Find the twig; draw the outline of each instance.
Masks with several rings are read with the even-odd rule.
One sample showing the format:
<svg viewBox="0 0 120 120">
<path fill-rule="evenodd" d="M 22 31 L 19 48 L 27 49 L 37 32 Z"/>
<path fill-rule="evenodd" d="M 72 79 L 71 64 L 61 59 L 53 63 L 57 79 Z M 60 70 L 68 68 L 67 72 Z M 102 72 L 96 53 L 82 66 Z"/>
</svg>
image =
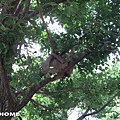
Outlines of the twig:
<svg viewBox="0 0 120 120">
<path fill-rule="evenodd" d="M 66 90 L 68 89 L 64 90 L 52 91 L 53 92 L 49 91 L 39 91 L 36 93 L 45 94 L 49 94 L 47 95 L 59 93 L 72 92 L 76 90 L 80 90 L 82 88 L 74 88 L 71 90 Z"/>
<path fill-rule="evenodd" d="M 39 103 L 32 99 L 30 101 L 34 104 L 38 106 L 40 106 L 46 109 L 46 110 L 53 109 L 50 107 L 48 107 Z"/>
<path fill-rule="evenodd" d="M 112 102 L 114 98 L 120 94 L 120 90 L 116 92 L 111 99 L 106 102 L 103 106 L 96 111 L 88 114 L 85 116 L 87 116 L 99 113 L 100 112 L 109 104 L 111 103 L 109 102 Z"/>
</svg>

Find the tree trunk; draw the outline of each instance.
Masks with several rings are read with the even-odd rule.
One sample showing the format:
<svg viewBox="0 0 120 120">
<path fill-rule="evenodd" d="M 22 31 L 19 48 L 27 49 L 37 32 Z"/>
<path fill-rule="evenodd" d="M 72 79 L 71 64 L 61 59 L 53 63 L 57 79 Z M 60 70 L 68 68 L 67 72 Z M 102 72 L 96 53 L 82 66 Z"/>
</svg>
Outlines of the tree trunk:
<svg viewBox="0 0 120 120">
<path fill-rule="evenodd" d="M 0 120 L 11 120 L 12 117 L 6 117 L 3 115 L 1 114 L 7 112 L 8 110 L 8 99 L 7 101 L 6 96 L 3 82 L 2 81 L 0 77 Z"/>
</svg>

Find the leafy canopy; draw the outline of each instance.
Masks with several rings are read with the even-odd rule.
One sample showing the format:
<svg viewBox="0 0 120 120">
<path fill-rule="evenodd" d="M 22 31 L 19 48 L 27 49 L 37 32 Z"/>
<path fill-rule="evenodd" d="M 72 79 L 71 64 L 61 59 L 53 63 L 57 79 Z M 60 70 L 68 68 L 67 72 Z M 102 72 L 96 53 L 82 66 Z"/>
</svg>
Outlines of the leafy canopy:
<svg viewBox="0 0 120 120">
<path fill-rule="evenodd" d="M 91 111 L 95 110 L 96 111 L 108 101 L 119 88 L 119 71 L 118 67 L 119 61 L 118 63 L 116 59 L 114 66 L 110 67 L 110 65 L 106 62 L 108 57 L 110 53 L 116 55 L 116 52 L 119 52 L 119 47 L 120 43 L 119 38 L 120 33 L 119 32 L 120 25 L 119 12 L 119 0 L 110 1 L 112 0 L 68 0 L 70 1 L 62 0 L 55 0 L 53 3 L 49 0 L 40 0 L 40 7 L 35 0 L 29 1 L 25 1 L 13 0 L 11 3 L 6 0 L 1 0 L 0 5 L 0 17 L 1 21 L 0 26 L 0 57 L 4 59 L 4 66 L 12 81 L 10 81 L 11 90 L 13 94 L 17 93 L 22 92 L 18 98 L 18 95 L 16 99 L 19 103 L 23 99 L 23 106 L 16 108 L 16 110 L 20 110 L 21 116 L 25 118 L 34 120 L 39 119 L 61 120 L 66 119 L 67 111 L 76 107 L 76 106 L 84 110 L 88 108 Z M 56 20 L 65 30 L 65 32 L 56 33 L 50 29 L 48 31 L 51 37 L 56 53 L 68 55 L 71 49 L 75 51 L 76 58 L 77 62 L 76 61 L 73 73 L 70 77 L 66 77 L 53 80 L 49 74 L 49 80 L 45 79 L 42 73 L 41 64 L 52 50 L 48 36 L 47 37 L 48 33 L 44 29 L 50 24 L 48 23 L 44 25 L 39 13 L 42 13 L 44 20 L 48 17 L 50 17 L 50 21 L 53 25 Z M 32 55 L 29 49 L 35 43 L 40 44 L 40 51 L 35 51 Z M 102 113 L 96 117 L 103 117 L 108 109 L 107 107 Z M 110 108 L 116 105 L 116 103 L 114 100 L 113 103 L 109 105 Z M 100 73 L 96 73 L 94 69 L 101 69 Z M 26 53 L 22 52 L 24 47 L 27 51 Z M 36 52 L 41 54 L 37 56 L 33 54 L 37 53 Z M 105 69 L 104 69 L 99 66 L 105 66 Z M 114 59 L 118 58 L 119 54 L 118 56 Z"/>
</svg>

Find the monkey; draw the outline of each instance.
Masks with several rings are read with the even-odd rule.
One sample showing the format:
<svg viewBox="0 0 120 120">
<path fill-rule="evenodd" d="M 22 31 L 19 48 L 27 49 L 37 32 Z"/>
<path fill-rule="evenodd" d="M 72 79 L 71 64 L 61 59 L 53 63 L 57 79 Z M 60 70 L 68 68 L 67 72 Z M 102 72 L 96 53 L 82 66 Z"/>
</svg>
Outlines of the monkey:
<svg viewBox="0 0 120 120">
<path fill-rule="evenodd" d="M 51 53 L 48 58 L 47 58 L 45 62 L 42 63 L 42 67 L 44 75 L 48 74 L 47 73 L 51 74 L 58 73 L 62 72 L 68 65 L 68 61 L 66 60 L 62 57 L 54 53 Z"/>
<path fill-rule="evenodd" d="M 51 67 L 50 68 L 51 65 L 50 64 L 53 60 L 53 56 L 50 54 L 48 58 L 43 62 L 41 64 L 44 76 L 45 75 L 48 73 L 51 74 L 55 73 L 54 69 Z"/>
<path fill-rule="evenodd" d="M 51 53 L 48 58 L 47 58 L 45 62 L 42 63 L 43 74 L 45 75 L 49 73 L 50 74 L 52 74 L 64 72 L 64 70 L 72 64 L 73 64 L 75 58 L 74 57 L 74 53 L 72 50 L 69 54 L 68 60 L 61 56 L 54 53 Z M 69 68 L 65 73 L 66 76 L 70 76 L 74 68 L 74 66 L 73 66 Z"/>
<path fill-rule="evenodd" d="M 74 64 L 75 60 L 76 62 L 76 58 L 74 50 L 72 50 L 69 52 L 68 63 L 68 68 L 70 65 L 71 67 L 65 72 L 65 75 L 69 77 L 72 73 L 75 65 Z M 71 66 L 71 65 L 72 65 L 73 66 Z"/>
</svg>

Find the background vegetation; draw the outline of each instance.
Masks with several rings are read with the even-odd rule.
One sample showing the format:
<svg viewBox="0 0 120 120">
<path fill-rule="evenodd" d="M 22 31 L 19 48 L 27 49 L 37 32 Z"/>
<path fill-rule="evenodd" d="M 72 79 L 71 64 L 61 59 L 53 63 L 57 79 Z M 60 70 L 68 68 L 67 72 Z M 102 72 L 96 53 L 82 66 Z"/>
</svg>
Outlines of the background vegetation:
<svg viewBox="0 0 120 120">
<path fill-rule="evenodd" d="M 120 70 L 119 68 L 120 64 L 119 60 L 120 46 L 120 11 L 120 0 L 52 0 L 54 1 L 47 0 L 1 0 L 0 3 L 0 78 L 0 112 L 11 111 L 19 111 L 21 118 L 28 120 L 68 120 L 68 110 L 71 110 L 77 107 L 86 112 L 80 114 L 77 120 L 81 120 L 90 115 L 92 115 L 103 120 L 114 120 L 120 119 L 120 102 L 119 98 L 120 90 Z M 64 76 L 58 73 L 52 75 L 48 75 L 46 79 L 42 72 L 41 63 L 44 62 L 46 58 L 50 53 L 52 49 L 50 44 L 48 32 L 53 42 L 52 45 L 54 46 L 56 53 L 68 55 L 71 49 L 75 51 L 76 61 L 73 73 L 69 76 Z M 58 33 L 51 29 L 46 32 L 46 28 L 50 23 L 54 25 L 55 21 L 65 30 Z M 40 49 L 36 51 L 31 50 L 34 44 L 39 44 Z M 1 117 L 2 120 L 8 120 L 12 117 Z M 47 22 L 43 24 L 42 16 Z M 17 116 L 16 118 L 12 118 L 12 120 L 18 120 Z"/>
</svg>

